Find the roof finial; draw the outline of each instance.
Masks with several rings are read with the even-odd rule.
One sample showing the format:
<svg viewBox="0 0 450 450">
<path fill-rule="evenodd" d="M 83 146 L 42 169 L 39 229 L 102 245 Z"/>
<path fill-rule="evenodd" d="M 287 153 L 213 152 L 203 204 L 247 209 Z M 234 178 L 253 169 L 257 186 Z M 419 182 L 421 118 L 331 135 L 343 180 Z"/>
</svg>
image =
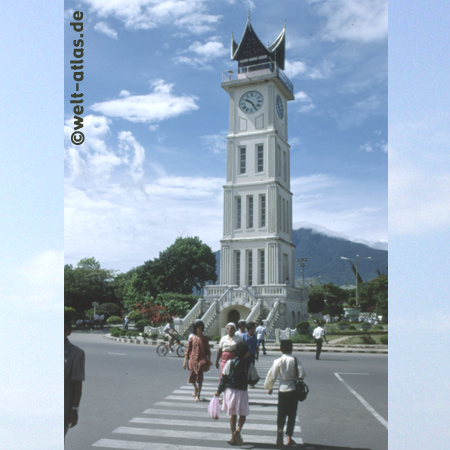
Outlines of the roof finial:
<svg viewBox="0 0 450 450">
<path fill-rule="evenodd" d="M 248 16 L 247 19 L 249 23 L 250 21 L 250 7 L 248 10 Z"/>
</svg>

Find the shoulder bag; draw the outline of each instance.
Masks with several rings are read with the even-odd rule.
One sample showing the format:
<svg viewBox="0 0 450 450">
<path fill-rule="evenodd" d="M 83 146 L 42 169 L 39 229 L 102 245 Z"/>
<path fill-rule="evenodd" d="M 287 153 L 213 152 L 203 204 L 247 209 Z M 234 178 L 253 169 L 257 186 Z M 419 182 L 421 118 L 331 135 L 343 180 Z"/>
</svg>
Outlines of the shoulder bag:
<svg viewBox="0 0 450 450">
<path fill-rule="evenodd" d="M 295 362 L 296 380 L 296 395 L 299 402 L 303 402 L 306 399 L 309 392 L 309 388 L 303 380 L 303 379 L 299 378 L 298 369 L 298 365 L 296 357 L 294 357 Z"/>
</svg>

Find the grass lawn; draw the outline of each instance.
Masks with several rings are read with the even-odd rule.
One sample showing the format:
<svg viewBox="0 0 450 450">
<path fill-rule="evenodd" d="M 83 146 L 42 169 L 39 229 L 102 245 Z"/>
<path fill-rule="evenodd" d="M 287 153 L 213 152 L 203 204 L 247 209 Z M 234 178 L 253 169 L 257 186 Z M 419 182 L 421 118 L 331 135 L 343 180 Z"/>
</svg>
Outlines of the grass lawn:
<svg viewBox="0 0 450 450">
<path fill-rule="evenodd" d="M 365 345 L 363 344 L 370 345 L 387 345 L 380 340 L 387 335 L 371 335 L 365 338 L 370 340 L 365 340 L 363 336 L 350 336 L 346 339 L 339 342 L 338 344 L 343 345 Z M 341 335 L 327 335 L 328 340 L 330 341 L 344 336 Z"/>
</svg>

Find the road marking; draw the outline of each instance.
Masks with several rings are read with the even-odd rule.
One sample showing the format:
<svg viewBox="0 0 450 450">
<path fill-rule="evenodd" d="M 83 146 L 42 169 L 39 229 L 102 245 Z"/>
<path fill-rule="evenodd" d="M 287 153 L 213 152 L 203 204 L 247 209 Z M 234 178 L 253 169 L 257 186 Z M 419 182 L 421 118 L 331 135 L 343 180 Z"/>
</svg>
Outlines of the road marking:
<svg viewBox="0 0 450 450">
<path fill-rule="evenodd" d="M 249 402 L 251 406 L 252 404 L 265 405 L 275 405 L 279 404 L 277 399 L 272 400 L 270 399 L 266 399 L 262 400 L 249 398 Z M 170 395 L 166 397 L 166 400 L 191 401 L 189 402 L 193 403 L 192 396 L 186 395 L 185 396 L 179 395 Z"/>
<path fill-rule="evenodd" d="M 228 421 L 220 422 L 211 420 L 206 422 L 197 420 L 193 421 L 185 420 L 176 420 L 152 418 L 142 418 L 138 417 L 130 420 L 129 423 L 136 423 L 154 425 L 161 425 L 173 427 L 178 426 L 210 428 L 224 428 L 229 429 L 230 425 Z M 276 424 L 272 425 L 254 423 L 256 424 L 246 423 L 245 426 L 245 430 L 253 430 L 255 431 L 264 430 L 276 432 L 277 428 Z M 299 426 L 295 426 L 294 431 L 300 432 L 301 431 Z"/>
<path fill-rule="evenodd" d="M 193 431 L 173 430 L 174 429 L 166 430 L 159 430 L 143 428 L 119 427 L 112 433 L 121 434 L 158 437 L 188 439 L 194 439 L 199 443 L 203 440 L 221 441 L 225 442 L 229 440 L 231 434 L 227 433 L 208 432 L 202 431 L 197 432 Z M 259 444 L 273 444 L 275 440 L 275 434 L 273 434 L 266 436 L 246 434 L 247 424 L 246 424 L 242 432 L 246 444 L 258 445 Z M 295 438 L 297 443 L 302 443 L 300 439 Z"/>
<path fill-rule="evenodd" d="M 126 356 L 126 354 L 124 353 L 116 353 L 108 352 L 108 354 L 113 355 L 117 355 Z"/>
<path fill-rule="evenodd" d="M 172 402 L 167 402 L 163 401 L 155 403 L 155 406 L 165 406 L 181 408 L 186 407 L 189 411 L 193 408 L 197 409 L 201 408 L 206 410 L 208 403 L 206 402 L 194 402 L 191 396 L 189 400 L 190 404 L 176 404 L 176 405 Z M 256 412 L 277 412 L 277 407 L 273 405 L 263 405 L 259 406 L 253 405 L 250 401 L 250 414 L 255 411 Z"/>
<path fill-rule="evenodd" d="M 136 441 L 129 441 L 106 439 L 101 439 L 92 445 L 98 447 L 103 447 L 115 449 L 132 450 L 197 450 L 200 448 L 199 445 L 192 446 L 182 445 L 177 445 L 152 443 L 148 443 Z M 230 450 L 230 447 L 225 448 L 221 448 L 215 447 L 214 450 Z"/>
<path fill-rule="evenodd" d="M 143 412 L 145 414 L 162 416 L 161 415 L 175 416 L 193 417 L 193 413 L 192 410 L 184 410 L 182 411 L 178 409 L 176 410 L 165 410 L 160 408 L 158 409 L 148 409 Z M 275 416 L 269 415 L 268 414 L 264 415 L 260 414 L 261 415 L 251 413 L 247 418 L 247 422 L 253 420 L 257 420 L 272 421 L 276 420 Z M 208 415 L 206 404 L 204 408 L 204 413 L 206 417 L 210 417 Z M 226 412 L 220 410 L 225 418 L 227 416 Z"/>
<path fill-rule="evenodd" d="M 335 375 L 343 384 L 366 408 L 387 430 L 388 428 L 388 422 L 379 414 L 376 411 L 365 399 L 352 388 L 340 377 L 339 373 L 334 373 Z"/>
</svg>

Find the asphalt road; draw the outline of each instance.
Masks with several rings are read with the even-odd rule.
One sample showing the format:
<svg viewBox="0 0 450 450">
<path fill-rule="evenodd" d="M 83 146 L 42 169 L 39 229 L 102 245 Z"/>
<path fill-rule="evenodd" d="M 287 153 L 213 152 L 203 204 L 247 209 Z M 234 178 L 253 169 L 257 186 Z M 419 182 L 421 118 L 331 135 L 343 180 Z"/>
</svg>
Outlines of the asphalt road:
<svg viewBox="0 0 450 450">
<path fill-rule="evenodd" d="M 214 368 L 207 374 L 203 391 L 204 403 L 195 403 L 192 398 L 192 388 L 186 384 L 188 373 L 182 369 L 182 359 L 172 355 L 157 357 L 155 346 L 121 343 L 104 339 L 102 335 L 91 333 L 74 333 L 69 339 L 86 351 L 86 380 L 84 384 L 78 425 L 68 431 L 65 444 L 65 450 L 85 450 L 93 447 L 135 450 L 161 450 L 232 449 L 226 442 L 230 438 L 229 421 L 223 412 L 217 422 L 210 419 L 206 412 L 209 400 L 217 385 L 218 371 Z M 311 450 L 386 450 L 388 446 L 388 360 L 387 355 L 351 353 L 323 353 L 319 361 L 314 360 L 314 353 L 296 353 L 304 366 L 310 393 L 306 401 L 300 404 L 294 439 L 301 444 L 296 447 Z M 257 389 L 250 390 L 250 412 L 242 434 L 247 444 L 241 448 L 268 449 L 275 448 L 276 394 L 269 397 L 263 387 L 263 380 L 274 359 L 280 356 L 279 352 L 269 352 L 267 356 L 262 356 L 257 365 L 261 380 Z"/>
</svg>

